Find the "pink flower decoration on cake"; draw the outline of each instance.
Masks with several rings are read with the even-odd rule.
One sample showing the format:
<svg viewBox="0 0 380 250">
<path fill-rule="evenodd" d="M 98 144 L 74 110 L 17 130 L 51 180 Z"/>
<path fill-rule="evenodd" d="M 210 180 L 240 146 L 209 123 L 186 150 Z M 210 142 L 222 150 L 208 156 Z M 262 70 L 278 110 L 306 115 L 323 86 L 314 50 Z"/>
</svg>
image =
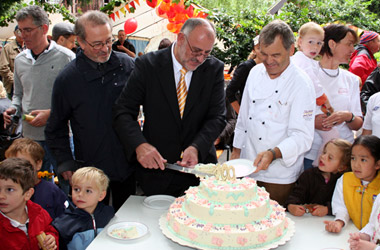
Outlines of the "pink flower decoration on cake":
<svg viewBox="0 0 380 250">
<path fill-rule="evenodd" d="M 277 230 L 276 234 L 278 237 L 282 235 L 283 233 L 283 232 L 281 228 L 277 228 Z"/>
<path fill-rule="evenodd" d="M 263 234 L 259 234 L 258 237 L 258 241 L 262 243 L 266 242 L 267 238 L 267 235 Z"/>
<path fill-rule="evenodd" d="M 195 219 L 191 218 L 188 218 L 185 222 L 186 225 L 189 225 L 193 223 L 194 221 L 195 223 Z"/>
<path fill-rule="evenodd" d="M 204 232 L 205 231 L 209 232 L 211 230 L 212 226 L 212 224 L 211 223 L 207 223 L 204 228 Z"/>
<path fill-rule="evenodd" d="M 243 246 L 248 242 L 247 238 L 239 236 L 238 238 L 237 236 L 237 243 L 242 246 Z"/>
<path fill-rule="evenodd" d="M 197 234 L 190 230 L 188 233 L 189 238 L 194 241 L 198 236 Z"/>
<path fill-rule="evenodd" d="M 227 204 L 224 204 L 224 208 L 226 209 L 230 209 L 231 207 L 229 203 L 225 203 Z"/>
<path fill-rule="evenodd" d="M 287 228 L 288 228 L 288 221 L 289 220 L 285 219 L 284 227 Z"/>
<path fill-rule="evenodd" d="M 230 233 L 231 232 L 231 228 L 230 225 L 226 225 L 225 224 L 224 229 L 226 232 L 226 233 Z"/>
<path fill-rule="evenodd" d="M 168 212 L 166 217 L 167 221 L 171 220 L 170 219 L 170 214 Z"/>
<path fill-rule="evenodd" d="M 223 242 L 224 241 L 220 238 L 216 237 L 212 237 L 212 244 L 219 246 L 219 247 L 222 246 Z"/>
<path fill-rule="evenodd" d="M 190 188 L 190 189 L 186 191 L 186 193 L 191 194 L 197 194 L 198 190 L 195 188 Z"/>
<path fill-rule="evenodd" d="M 174 231 L 178 233 L 180 228 L 179 227 L 178 223 L 176 222 L 174 222 L 173 227 Z"/>
<path fill-rule="evenodd" d="M 255 232 L 255 229 L 253 225 L 251 224 L 246 224 L 246 228 L 251 232 Z"/>
</svg>

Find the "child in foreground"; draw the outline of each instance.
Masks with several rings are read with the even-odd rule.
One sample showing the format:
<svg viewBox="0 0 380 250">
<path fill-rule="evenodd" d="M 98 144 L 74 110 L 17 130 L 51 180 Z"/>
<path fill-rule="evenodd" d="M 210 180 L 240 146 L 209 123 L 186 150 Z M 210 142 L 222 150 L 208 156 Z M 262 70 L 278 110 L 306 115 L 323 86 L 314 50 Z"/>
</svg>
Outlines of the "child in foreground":
<svg viewBox="0 0 380 250">
<path fill-rule="evenodd" d="M 368 224 L 358 233 L 351 233 L 349 240 L 350 245 L 350 249 L 355 250 L 380 250 L 380 246 L 377 245 L 380 243 L 380 196 L 377 196 L 373 206 L 370 218 Z"/>
<path fill-rule="evenodd" d="M 45 249 L 52 250 L 57 249 L 58 243 L 58 233 L 51 224 L 52 220 L 48 213 L 38 205 L 29 200 L 35 190 L 33 189 L 35 176 L 33 167 L 29 162 L 23 159 L 15 158 L 9 158 L 0 163 L 0 239 L 1 249 L 26 249 L 39 250 L 41 246 L 36 237 L 43 231 L 46 235 L 42 244 Z"/>
<path fill-rule="evenodd" d="M 44 156 L 44 150 L 38 143 L 33 140 L 29 138 L 20 138 L 15 140 L 7 150 L 6 149 L 5 156 L 6 158 L 15 157 L 22 158 L 29 161 L 32 165 L 35 171 L 35 175 L 34 180 L 35 180 L 34 189 L 35 191 L 30 200 L 38 204 L 47 211 L 53 220 L 60 215 L 63 214 L 64 210 L 67 208 L 69 203 L 66 194 L 53 183 L 42 179 L 38 179 L 37 172 L 41 169 Z"/>
<path fill-rule="evenodd" d="M 380 175 L 377 173 L 380 168 L 380 139 L 373 135 L 365 135 L 356 138 L 352 146 L 351 155 L 351 164 L 352 172 L 346 173 L 340 178 L 338 180 L 333 194 L 332 205 L 333 215 L 335 215 L 335 221 L 325 221 L 325 227 L 327 231 L 336 233 L 340 232 L 343 227 L 351 217 L 353 222 L 358 229 L 361 229 L 368 223 L 374 200 L 380 191 Z"/>
<path fill-rule="evenodd" d="M 351 148 L 351 143 L 342 139 L 333 139 L 324 146 L 323 152 L 320 158 L 318 167 L 308 169 L 303 172 L 299 178 L 296 185 L 286 202 L 287 208 L 292 215 L 301 216 L 308 212 L 315 216 L 323 216 L 332 214 L 331 201 L 337 179 L 342 175 L 342 173 L 350 170 Z"/>
<path fill-rule="evenodd" d="M 108 223 L 114 215 L 114 211 L 111 206 L 107 206 L 100 202 L 105 198 L 109 182 L 108 178 L 103 171 L 94 167 L 84 167 L 77 170 L 72 177 L 72 200 L 76 207 L 75 211 L 66 210 L 64 214 L 57 218 L 52 223 L 59 233 L 60 237 L 60 249 L 86 249 L 87 247 L 97 235 Z"/>
<path fill-rule="evenodd" d="M 322 112 L 328 116 L 334 111 L 321 85 L 317 74 L 318 70 L 318 62 L 313 59 L 318 56 L 324 42 L 324 29 L 319 25 L 313 22 L 308 22 L 301 26 L 298 32 L 297 46 L 298 50 L 291 58 L 292 62 L 300 68 L 309 76 L 313 83 L 317 97 L 316 102 L 317 106 L 320 106 Z M 330 131 L 314 130 L 322 139 L 322 147 L 320 153 L 324 145 L 329 141 L 334 138 L 339 138 L 339 133 L 336 128 L 332 128 Z M 314 161 L 314 165 L 318 165 L 318 161 Z M 305 170 L 311 167 L 309 166 L 305 166 Z"/>
</svg>

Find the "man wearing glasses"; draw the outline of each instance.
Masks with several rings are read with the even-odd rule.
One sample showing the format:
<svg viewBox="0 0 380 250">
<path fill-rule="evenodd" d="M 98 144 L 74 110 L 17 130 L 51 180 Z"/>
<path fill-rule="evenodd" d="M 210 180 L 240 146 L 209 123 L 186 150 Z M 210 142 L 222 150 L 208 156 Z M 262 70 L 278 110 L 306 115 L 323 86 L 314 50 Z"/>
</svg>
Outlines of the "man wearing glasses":
<svg viewBox="0 0 380 250">
<path fill-rule="evenodd" d="M 54 86 L 52 100 L 52 111 L 45 131 L 48 144 L 56 158 L 59 172 L 65 179 L 70 180 L 73 172 L 80 166 L 94 166 L 104 171 L 110 179 L 110 189 L 112 193 L 112 199 L 113 207 L 117 210 L 131 194 L 135 194 L 134 169 L 129 167 L 120 142 L 112 127 L 112 106 L 120 94 L 128 79 L 134 66 L 133 59 L 126 54 L 112 51 L 112 25 L 107 15 L 98 11 L 88 11 L 76 21 L 75 32 L 80 47 L 77 53 L 77 58 L 68 65 L 57 78 Z M 69 145 L 69 132 L 67 123 L 70 121 L 74 140 L 75 160 L 73 158 Z"/>
<path fill-rule="evenodd" d="M 177 37 L 177 41 L 168 48 L 150 53 L 143 57 L 136 59 L 136 65 L 127 85 L 114 106 L 114 126 L 130 160 L 138 165 L 136 170 L 137 178 L 145 195 L 164 194 L 179 196 L 190 186 L 198 185 L 199 181 L 195 176 L 165 169 L 165 163 L 177 163 L 185 167 L 191 167 L 198 163 L 217 163 L 216 152 L 213 143 L 225 126 L 225 105 L 223 63 L 210 55 L 215 41 L 215 27 L 205 19 L 193 18 L 186 21 Z M 145 120 L 142 132 L 136 120 L 140 105 L 143 105 Z"/>
<path fill-rule="evenodd" d="M 19 115 L 28 114 L 35 117 L 30 121 L 23 120 L 23 136 L 31 138 L 41 144 L 45 151 L 44 162 L 41 171 L 50 170 L 52 164 L 55 171 L 56 164 L 45 142 L 44 129 L 50 114 L 51 102 L 51 95 L 54 81 L 65 65 L 75 58 L 75 54 L 71 51 L 47 39 L 47 34 L 49 26 L 49 20 L 45 11 L 39 6 L 33 5 L 24 8 L 17 12 L 16 17 L 18 24 L 18 28 L 17 32 L 22 38 L 27 49 L 21 52 L 15 60 L 14 83 L 14 93 L 11 107 L 4 112 L 4 120 L 7 125 L 11 123 L 11 115 L 15 114 Z M 60 185 L 67 194 L 69 186 L 64 184 L 62 178 Z"/>
</svg>

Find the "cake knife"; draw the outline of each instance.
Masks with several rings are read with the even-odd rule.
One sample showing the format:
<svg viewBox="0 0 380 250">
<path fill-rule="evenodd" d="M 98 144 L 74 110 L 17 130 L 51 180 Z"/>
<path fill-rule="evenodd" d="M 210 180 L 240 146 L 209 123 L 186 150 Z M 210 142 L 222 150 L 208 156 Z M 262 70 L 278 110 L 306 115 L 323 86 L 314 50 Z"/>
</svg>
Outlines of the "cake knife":
<svg viewBox="0 0 380 250">
<path fill-rule="evenodd" d="M 183 167 L 177 164 L 165 163 L 165 168 L 166 168 L 177 171 L 184 173 L 192 174 L 197 175 L 202 177 L 207 176 L 213 176 L 213 174 L 209 173 L 202 172 L 195 169 L 196 166 L 201 165 L 199 164 L 198 164 L 194 166 L 190 168 L 191 167 Z"/>
</svg>

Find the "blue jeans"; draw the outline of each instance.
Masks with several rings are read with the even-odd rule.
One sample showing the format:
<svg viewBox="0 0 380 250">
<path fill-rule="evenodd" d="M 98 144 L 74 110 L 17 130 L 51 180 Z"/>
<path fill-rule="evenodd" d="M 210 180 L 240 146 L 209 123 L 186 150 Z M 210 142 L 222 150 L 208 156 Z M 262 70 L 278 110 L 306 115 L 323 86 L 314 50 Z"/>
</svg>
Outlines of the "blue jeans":
<svg viewBox="0 0 380 250">
<path fill-rule="evenodd" d="M 64 179 L 59 173 L 58 175 L 58 170 L 56 162 L 47 145 L 45 141 L 35 141 L 38 143 L 42 146 L 45 152 L 42 167 L 40 171 L 47 171 L 51 172 L 54 171 L 55 175 L 58 176 L 59 184 L 60 188 L 63 190 L 66 195 L 68 195 L 70 190 L 70 186 L 69 181 L 64 180 Z"/>
</svg>

